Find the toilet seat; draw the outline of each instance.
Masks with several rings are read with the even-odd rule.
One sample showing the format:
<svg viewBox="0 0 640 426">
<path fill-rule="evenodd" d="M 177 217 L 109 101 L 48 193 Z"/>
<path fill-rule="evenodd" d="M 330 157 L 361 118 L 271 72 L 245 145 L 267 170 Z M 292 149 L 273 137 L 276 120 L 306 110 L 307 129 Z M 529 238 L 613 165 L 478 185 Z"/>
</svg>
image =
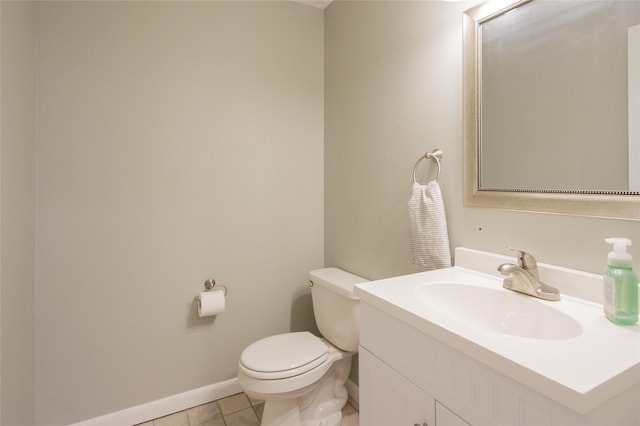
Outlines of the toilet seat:
<svg viewBox="0 0 640 426">
<path fill-rule="evenodd" d="M 247 347 L 241 354 L 239 366 L 247 376 L 255 378 L 268 380 L 288 378 L 305 373 L 323 364 L 327 360 L 329 348 L 321 339 L 308 332 L 296 332 L 271 336 L 257 341 Z"/>
</svg>

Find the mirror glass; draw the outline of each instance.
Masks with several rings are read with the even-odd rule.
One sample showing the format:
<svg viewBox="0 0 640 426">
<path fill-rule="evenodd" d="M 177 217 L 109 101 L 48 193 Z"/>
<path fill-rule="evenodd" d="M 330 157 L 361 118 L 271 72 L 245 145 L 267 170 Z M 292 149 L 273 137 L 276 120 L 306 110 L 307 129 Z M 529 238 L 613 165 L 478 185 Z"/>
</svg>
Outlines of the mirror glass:
<svg viewBox="0 0 640 426">
<path fill-rule="evenodd" d="M 640 1 L 531 1 L 485 22 L 480 26 L 481 98 L 480 111 L 481 165 L 480 188 L 597 191 L 629 192 L 630 185 L 640 192 L 640 182 L 630 182 L 628 90 L 628 29 L 640 24 Z"/>
<path fill-rule="evenodd" d="M 628 213 L 630 208 L 640 209 L 640 1 L 540 0 L 493 0 L 466 11 L 464 17 L 465 47 L 465 201 L 469 205 L 562 213 L 640 219 L 640 212 Z M 592 203 L 612 202 L 619 211 L 610 212 L 607 206 Z M 524 194 L 538 194 L 532 199 Z M 574 204 L 585 204 L 576 210 Z M 509 193 L 519 194 L 509 198 Z"/>
</svg>

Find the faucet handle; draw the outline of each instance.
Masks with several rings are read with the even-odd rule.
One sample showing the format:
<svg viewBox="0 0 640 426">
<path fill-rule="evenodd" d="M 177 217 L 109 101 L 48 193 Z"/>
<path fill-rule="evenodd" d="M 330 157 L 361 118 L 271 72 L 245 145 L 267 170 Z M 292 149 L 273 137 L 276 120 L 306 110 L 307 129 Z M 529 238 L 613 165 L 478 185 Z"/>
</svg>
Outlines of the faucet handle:
<svg viewBox="0 0 640 426">
<path fill-rule="evenodd" d="M 534 257 L 529 253 L 521 249 L 514 248 L 510 247 L 507 247 L 508 249 L 517 253 L 517 257 L 518 265 L 522 268 L 529 271 L 534 272 L 535 270 L 537 278 L 537 263 Z"/>
</svg>

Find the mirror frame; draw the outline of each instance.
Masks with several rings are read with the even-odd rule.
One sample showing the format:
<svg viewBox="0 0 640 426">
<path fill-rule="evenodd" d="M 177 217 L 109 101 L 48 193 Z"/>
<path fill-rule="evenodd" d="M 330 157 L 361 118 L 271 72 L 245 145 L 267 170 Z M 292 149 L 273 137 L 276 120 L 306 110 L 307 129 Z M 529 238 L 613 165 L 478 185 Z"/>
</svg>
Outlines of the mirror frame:
<svg viewBox="0 0 640 426">
<path fill-rule="evenodd" d="M 479 165 L 480 143 L 479 99 L 478 38 L 477 33 L 480 25 L 488 19 L 533 0 L 491 0 L 463 12 L 463 129 L 464 175 L 463 179 L 464 206 L 545 213 L 633 220 L 640 220 L 640 196 L 627 194 L 579 193 L 575 191 L 555 191 L 543 192 L 484 190 L 479 188 Z"/>
</svg>

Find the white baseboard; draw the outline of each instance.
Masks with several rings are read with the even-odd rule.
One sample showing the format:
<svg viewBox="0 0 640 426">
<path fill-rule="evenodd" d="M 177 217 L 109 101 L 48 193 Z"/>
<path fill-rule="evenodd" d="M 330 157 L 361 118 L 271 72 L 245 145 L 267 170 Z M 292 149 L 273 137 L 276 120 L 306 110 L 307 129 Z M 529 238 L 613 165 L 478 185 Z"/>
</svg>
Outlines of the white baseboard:
<svg viewBox="0 0 640 426">
<path fill-rule="evenodd" d="M 226 381 L 217 383 L 175 395 L 153 401 L 133 407 L 86 420 L 72 426 L 113 426 L 117 425 L 128 426 L 144 422 L 223 398 L 242 392 L 237 377 Z"/>
<path fill-rule="evenodd" d="M 236 377 L 228 380 L 150 402 L 83 421 L 70 426 L 113 426 L 117 425 L 128 426 L 141 423 L 223 398 L 243 392 Z M 352 380 L 348 379 L 345 385 L 349 396 L 352 401 L 359 405 L 359 387 Z"/>
</svg>

